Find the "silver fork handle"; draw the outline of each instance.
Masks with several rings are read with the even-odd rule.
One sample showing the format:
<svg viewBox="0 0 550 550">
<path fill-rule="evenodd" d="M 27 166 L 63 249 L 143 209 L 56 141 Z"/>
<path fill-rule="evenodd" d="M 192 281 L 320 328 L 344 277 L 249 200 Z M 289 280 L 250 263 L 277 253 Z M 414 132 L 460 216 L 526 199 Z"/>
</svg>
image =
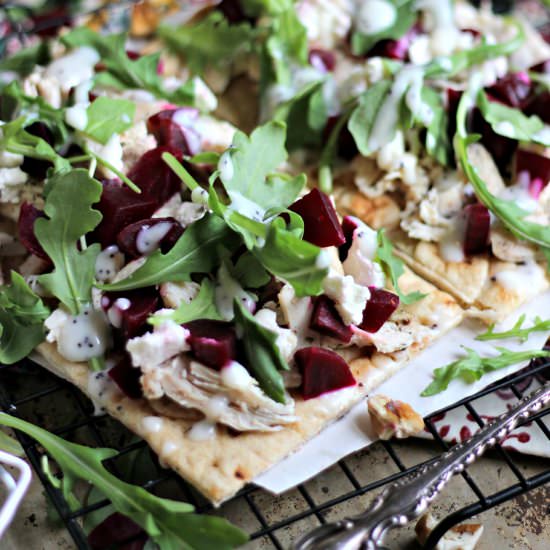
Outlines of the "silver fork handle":
<svg viewBox="0 0 550 550">
<path fill-rule="evenodd" d="M 466 466 L 472 463 L 488 449 L 503 439 L 523 420 L 542 409 L 550 400 L 550 382 L 524 398 L 512 409 L 481 428 L 467 441 L 457 444 L 434 462 L 391 484 L 375 499 L 366 512 L 358 516 L 321 526 L 315 529 L 295 544 L 294 550 L 356 550 L 360 549 L 373 550 L 379 549 L 387 532 L 392 528 L 403 526 L 424 513 L 453 475 L 462 472 Z"/>
</svg>

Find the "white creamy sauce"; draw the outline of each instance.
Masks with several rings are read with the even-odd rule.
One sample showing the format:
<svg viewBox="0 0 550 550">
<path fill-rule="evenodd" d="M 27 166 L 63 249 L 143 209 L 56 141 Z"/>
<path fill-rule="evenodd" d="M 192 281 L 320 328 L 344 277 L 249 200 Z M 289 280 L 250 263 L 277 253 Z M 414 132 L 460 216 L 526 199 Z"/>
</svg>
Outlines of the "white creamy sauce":
<svg viewBox="0 0 550 550">
<path fill-rule="evenodd" d="M 218 168 L 222 181 L 226 182 L 232 180 L 234 173 L 234 167 L 233 162 L 231 156 L 231 149 L 223 153 L 220 158 L 218 164 Z"/>
<path fill-rule="evenodd" d="M 501 135 L 508 137 L 515 138 L 517 134 L 515 129 L 512 123 L 508 121 L 500 121 L 494 127 L 496 132 Z"/>
<path fill-rule="evenodd" d="M 222 383 L 229 388 L 240 390 L 245 389 L 254 384 L 254 380 L 243 365 L 236 361 L 232 361 L 221 369 L 220 374 Z"/>
<path fill-rule="evenodd" d="M 178 447 L 174 442 L 170 441 L 166 441 L 163 445 L 162 450 L 162 454 L 165 455 L 169 455 L 178 449 Z"/>
<path fill-rule="evenodd" d="M 67 108 L 65 112 L 65 122 L 69 125 L 78 130 L 84 131 L 88 123 L 88 117 L 87 112 L 88 104 L 82 103 L 79 103 Z"/>
<path fill-rule="evenodd" d="M 234 315 L 234 299 L 239 300 L 249 311 L 253 311 L 255 307 L 255 302 L 251 294 L 245 291 L 241 286 L 229 273 L 225 265 L 222 265 L 218 271 L 217 278 L 218 280 L 215 289 L 215 299 L 216 307 L 222 319 L 229 321 L 233 319 Z"/>
<path fill-rule="evenodd" d="M 142 419 L 142 426 L 145 431 L 149 433 L 157 433 L 162 430 L 163 424 L 163 420 L 161 417 L 153 416 L 147 416 Z"/>
<path fill-rule="evenodd" d="M 136 249 L 143 255 L 148 255 L 155 251 L 159 247 L 160 243 L 170 230 L 173 225 L 169 222 L 161 222 L 151 226 L 145 225 L 139 230 L 136 240 Z"/>
<path fill-rule="evenodd" d="M 523 265 L 519 265 L 514 269 L 508 269 L 500 271 L 495 274 L 496 281 L 507 290 L 516 293 L 524 295 L 531 295 L 537 292 L 544 286 L 545 282 L 544 272 L 540 266 L 532 261 Z"/>
<path fill-rule="evenodd" d="M 538 209 L 538 201 L 531 196 L 528 188 L 529 182 L 524 180 L 526 178 L 520 178 L 516 184 L 506 187 L 499 193 L 499 197 L 502 199 L 514 202 L 519 207 L 528 212 L 532 212 Z"/>
<path fill-rule="evenodd" d="M 95 64 L 100 60 L 100 56 L 94 49 L 87 46 L 82 46 L 72 51 L 66 55 L 55 60 L 46 68 L 45 75 L 49 77 L 53 77 L 57 79 L 65 91 L 67 91 L 85 81 L 89 80 L 93 77 Z"/>
<path fill-rule="evenodd" d="M 112 325 L 116 328 L 120 328 L 122 324 L 122 313 L 130 308 L 131 304 L 130 300 L 122 297 L 117 299 L 112 306 L 108 309 L 107 314 L 109 320 Z"/>
<path fill-rule="evenodd" d="M 196 204 L 205 205 L 209 204 L 208 203 L 208 193 L 204 188 L 200 187 L 196 187 L 191 193 L 191 201 Z"/>
<path fill-rule="evenodd" d="M 545 124 L 543 128 L 537 132 L 532 135 L 532 138 L 536 141 L 548 147 L 550 147 L 550 125 L 546 124 Z"/>
<path fill-rule="evenodd" d="M 229 400 L 226 396 L 222 395 L 214 395 L 204 406 L 203 411 L 208 418 L 215 421 L 221 417 L 229 406 Z"/>
<path fill-rule="evenodd" d="M 443 259 L 448 262 L 460 262 L 464 261 L 465 257 L 463 248 L 464 240 L 465 225 L 462 219 L 457 219 L 450 229 L 442 238 L 439 242 L 439 250 Z"/>
<path fill-rule="evenodd" d="M 69 316 L 67 320 L 60 328 L 57 343 L 59 353 L 68 360 L 78 362 L 86 361 L 92 358 L 102 356 L 107 349 L 110 341 L 110 335 L 108 326 L 104 313 L 93 309 L 89 306 L 85 306 L 80 314 L 73 316 Z"/>
<path fill-rule="evenodd" d="M 397 15 L 395 7 L 389 2 L 385 0 L 365 0 L 359 3 L 359 8 L 355 21 L 356 29 L 363 34 L 370 35 L 378 33 L 394 25 Z"/>
<path fill-rule="evenodd" d="M 110 245 L 99 253 L 96 259 L 95 268 L 95 274 L 96 280 L 103 282 L 111 280 L 121 269 L 124 263 L 124 256 L 116 245 Z"/>
<path fill-rule="evenodd" d="M 95 372 L 91 371 L 88 373 L 87 392 L 92 401 L 94 408 L 93 416 L 99 416 L 105 413 L 105 408 L 102 403 L 104 402 L 109 393 L 113 388 L 112 382 L 106 371 Z"/>
<path fill-rule="evenodd" d="M 321 249 L 316 259 L 315 263 L 316 267 L 320 269 L 324 269 L 329 268 L 332 263 L 332 257 L 330 251 L 326 249 Z"/>
<path fill-rule="evenodd" d="M 260 222 L 264 222 L 265 210 L 261 206 L 246 197 L 240 193 L 235 191 L 230 191 L 229 194 L 231 201 L 231 209 L 244 215 L 256 221 Z"/>
<path fill-rule="evenodd" d="M 205 419 L 195 423 L 188 432 L 188 436 L 190 440 L 197 441 L 204 441 L 209 440 L 214 438 L 216 434 L 216 423 L 211 421 L 207 419 Z"/>
</svg>

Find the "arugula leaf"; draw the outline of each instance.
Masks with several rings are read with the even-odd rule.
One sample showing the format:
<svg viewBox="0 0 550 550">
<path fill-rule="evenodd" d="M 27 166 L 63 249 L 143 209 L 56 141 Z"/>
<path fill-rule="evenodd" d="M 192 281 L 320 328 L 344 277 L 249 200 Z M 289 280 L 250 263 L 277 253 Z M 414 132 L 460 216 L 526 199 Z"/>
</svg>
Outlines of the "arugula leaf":
<svg viewBox="0 0 550 550">
<path fill-rule="evenodd" d="M 242 7 L 246 15 L 253 17 L 256 17 L 262 15 L 276 15 L 293 7 L 293 0 L 241 0 L 239 3 Z"/>
<path fill-rule="evenodd" d="M 160 313 L 149 317 L 148 323 L 152 325 L 157 325 L 169 320 L 179 324 L 186 323 L 198 319 L 223 320 L 216 307 L 214 285 L 209 279 L 205 278 L 202 282 L 199 292 L 189 303 L 183 301 L 174 312 Z"/>
<path fill-rule="evenodd" d="M 2 430 L 0 430 L 0 449 L 13 455 L 21 457 L 25 454 L 23 449 L 19 442 L 15 439 L 6 433 Z"/>
<path fill-rule="evenodd" d="M 56 461 L 64 474 L 62 489 L 65 496 L 71 494 L 76 480 L 80 479 L 91 484 L 110 499 L 115 510 L 127 516 L 144 529 L 151 538 L 155 542 L 164 550 L 207 550 L 212 548 L 228 550 L 245 543 L 248 539 L 245 533 L 222 518 L 209 515 L 201 515 L 193 513 L 194 507 L 187 503 L 160 498 L 139 487 L 122 481 L 108 471 L 103 465 L 103 461 L 117 455 L 117 450 L 106 448 L 93 449 L 66 441 L 32 424 L 4 413 L 0 413 L 0 424 L 22 431 L 40 443 Z"/>
<path fill-rule="evenodd" d="M 101 289 L 111 291 L 127 290 L 155 285 L 170 281 L 174 282 L 189 280 L 191 273 L 210 273 L 220 262 L 219 247 L 224 247 L 233 253 L 241 244 L 241 239 L 227 227 L 223 220 L 211 214 L 206 214 L 203 218 L 191 224 L 185 231 L 170 251 L 164 254 L 158 249 L 146 258 L 145 263 L 127 278 L 114 283 L 103 285 L 96 285 Z"/>
<path fill-rule="evenodd" d="M 253 375 L 258 381 L 261 388 L 269 397 L 280 403 L 286 403 L 284 382 L 280 370 L 289 370 L 289 366 L 282 356 L 276 342 L 277 338 L 276 334 L 259 324 L 248 310 L 238 300 L 234 300 L 235 323 L 242 336 L 243 345 L 248 367 Z"/>
<path fill-rule="evenodd" d="M 480 90 L 477 97 L 477 104 L 485 120 L 490 124 L 493 131 L 498 134 L 509 138 L 524 141 L 534 142 L 544 146 L 550 146 L 550 136 L 544 132 L 545 124 L 537 115 L 528 116 L 524 115 L 519 109 L 512 108 L 498 102 L 489 100 L 487 94 L 482 90 Z"/>
<path fill-rule="evenodd" d="M 522 314 L 512 328 L 506 331 L 498 332 L 494 332 L 495 324 L 490 325 L 486 332 L 477 336 L 476 340 L 482 341 L 502 339 L 513 338 L 518 338 L 521 342 L 525 342 L 531 333 L 550 330 L 550 319 L 546 320 L 542 320 L 539 316 L 536 317 L 532 326 L 523 328 L 522 326 L 527 315 Z"/>
<path fill-rule="evenodd" d="M 96 243 L 82 250 L 78 249 L 77 242 L 82 236 L 91 231 L 98 225 L 103 216 L 91 206 L 99 201 L 102 189 L 101 183 L 90 177 L 85 169 L 76 169 L 68 172 L 64 172 L 56 175 L 47 182 L 49 191 L 45 204 L 44 211 L 49 218 L 38 218 L 34 226 L 36 237 L 54 264 L 54 271 L 39 276 L 40 283 L 62 302 L 73 314 L 77 314 L 83 305 L 91 301 L 91 290 L 95 275 L 95 262 L 101 246 Z"/>
<path fill-rule="evenodd" d="M 468 156 L 468 146 L 479 140 L 479 135 L 468 135 L 466 127 L 466 121 L 468 110 L 472 103 L 472 90 L 465 92 L 462 96 L 457 111 L 457 129 L 454 140 L 456 156 L 464 173 L 473 187 L 477 197 L 488 209 L 492 211 L 513 234 L 522 239 L 530 241 L 542 247 L 545 252 L 550 248 L 550 227 L 528 221 L 525 218 L 529 213 L 520 208 L 515 202 L 502 199 L 490 193 L 485 183 L 481 178 L 476 169 L 471 163 Z"/>
<path fill-rule="evenodd" d="M 44 41 L 40 41 L 39 43 L 23 49 L 15 53 L 0 60 L 0 71 L 13 71 L 17 73 L 21 76 L 26 76 L 32 72 L 36 65 L 43 65 L 47 64 L 50 58 L 48 44 Z"/>
<path fill-rule="evenodd" d="M 448 166 L 450 159 L 450 144 L 447 131 L 448 123 L 448 116 L 443 104 L 443 99 L 437 91 L 425 85 L 422 89 L 422 100 L 430 107 L 433 114 L 431 121 L 426 128 L 426 133 L 425 144 L 427 152 L 443 166 Z"/>
<path fill-rule="evenodd" d="M 394 289 L 403 304 L 408 305 L 423 299 L 426 295 L 418 291 L 415 291 L 408 294 L 404 294 L 399 287 L 398 280 L 405 271 L 403 261 L 393 254 L 393 246 L 387 237 L 384 229 L 380 229 L 377 234 L 378 240 L 378 247 L 375 260 L 379 262 L 386 276 L 390 278 Z"/>
<path fill-rule="evenodd" d="M 37 345 L 43 341 L 45 335 L 43 325 L 50 312 L 39 297 L 29 288 L 23 277 L 14 271 L 11 272 L 11 286 L 0 287 L 0 363 L 7 364 L 12 364 L 26 357 Z"/>
<path fill-rule="evenodd" d="M 321 252 L 320 248 L 303 240 L 292 232 L 287 230 L 282 219 L 278 218 L 271 225 L 268 230 L 265 246 L 254 248 L 252 252 L 265 268 L 276 276 L 286 281 L 293 286 L 297 296 L 316 296 L 323 292 L 322 283 L 328 272 L 327 268 L 318 266 L 318 262 Z"/>
<path fill-rule="evenodd" d="M 256 257 L 251 252 L 247 252 L 240 256 L 233 268 L 231 270 L 231 274 L 234 279 L 238 281 L 243 288 L 259 288 L 264 286 L 270 281 L 270 275 Z"/>
<path fill-rule="evenodd" d="M 256 32 L 247 22 L 236 24 L 229 24 L 221 12 L 215 10 L 195 24 L 188 24 L 178 27 L 163 25 L 156 31 L 171 51 L 184 57 L 189 68 L 193 74 L 202 74 L 207 67 L 218 67 L 233 62 L 238 55 L 251 49 Z"/>
<path fill-rule="evenodd" d="M 1 126 L 0 129 L 0 151 L 4 150 L 32 158 L 49 161 L 54 165 L 54 172 L 63 172 L 71 169 L 70 163 L 56 152 L 45 140 L 31 134 L 24 129 L 27 120 L 24 115 L 14 120 Z"/>
<path fill-rule="evenodd" d="M 106 144 L 113 134 L 118 134 L 126 130 L 132 126 L 136 106 L 132 101 L 121 99 L 111 98 L 104 96 L 100 96 L 93 101 L 87 109 L 88 122 L 86 127 L 84 133 L 96 141 L 102 144 Z"/>
<path fill-rule="evenodd" d="M 426 66 L 425 76 L 428 78 L 434 78 L 451 77 L 473 66 L 494 58 L 502 56 L 507 56 L 514 52 L 522 45 L 525 40 L 525 33 L 522 24 L 518 21 L 510 17 L 503 18 L 516 29 L 516 35 L 507 42 L 492 44 L 483 43 L 468 50 L 464 50 L 447 57 L 439 57 L 435 59 Z"/>
<path fill-rule="evenodd" d="M 534 350 L 513 352 L 501 347 L 496 348 L 501 354 L 495 357 L 482 357 L 473 349 L 463 346 L 466 352 L 466 356 L 447 365 L 434 370 L 434 380 L 422 391 L 421 396 L 425 397 L 432 396 L 446 390 L 450 382 L 454 379 L 460 378 L 466 382 L 471 383 L 481 378 L 483 374 L 538 357 L 550 357 L 550 351 L 542 350 Z"/>
<path fill-rule="evenodd" d="M 158 98 L 167 100 L 176 104 L 192 104 L 194 99 L 194 82 L 190 81 L 174 90 L 164 89 L 163 80 L 157 73 L 157 69 L 160 53 L 151 54 L 142 56 L 135 60 L 129 59 L 126 53 L 126 37 L 124 33 L 105 36 L 99 34 L 86 27 L 80 27 L 72 30 L 61 37 L 61 41 L 68 47 L 90 46 L 98 52 L 106 69 L 95 76 L 95 83 L 118 89 L 143 89 L 150 92 Z"/>
<path fill-rule="evenodd" d="M 290 99 L 278 105 L 273 116 L 273 120 L 285 122 L 288 128 L 286 146 L 288 150 L 292 150 L 303 147 L 320 145 L 322 140 L 322 132 L 328 119 L 327 109 L 323 96 L 323 86 L 325 82 L 324 78 L 307 84 Z"/>
<path fill-rule="evenodd" d="M 378 82 L 368 89 L 360 96 L 358 105 L 353 111 L 348 122 L 348 128 L 354 139 L 358 149 L 365 157 L 371 153 L 369 146 L 370 135 L 374 126 L 377 116 L 383 103 L 390 92 L 392 85 L 389 80 L 383 80 Z"/>
<path fill-rule="evenodd" d="M 392 25 L 374 34 L 364 34 L 359 31 L 353 31 L 351 38 L 351 47 L 353 55 L 361 56 L 368 52 L 376 43 L 382 40 L 389 39 L 397 40 L 406 34 L 415 22 L 416 18 L 415 0 L 389 0 L 390 3 L 394 5 L 396 12 L 396 16 Z"/>
</svg>

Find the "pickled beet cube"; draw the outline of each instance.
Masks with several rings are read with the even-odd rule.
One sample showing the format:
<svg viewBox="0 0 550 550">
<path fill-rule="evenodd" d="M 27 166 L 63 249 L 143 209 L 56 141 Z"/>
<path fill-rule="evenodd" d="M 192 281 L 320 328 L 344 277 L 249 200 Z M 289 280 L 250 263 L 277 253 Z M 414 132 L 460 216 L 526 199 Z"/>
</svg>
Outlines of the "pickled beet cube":
<svg viewBox="0 0 550 550">
<path fill-rule="evenodd" d="M 140 220 L 150 217 L 158 207 L 158 202 L 154 199 L 143 194 L 137 194 L 125 185 L 117 181 L 107 180 L 103 182 L 103 188 L 100 200 L 96 207 L 101 212 L 103 217 L 100 223 L 93 233 L 93 238 L 102 244 L 103 248 L 115 242 L 117 236 L 124 227 Z"/>
<path fill-rule="evenodd" d="M 198 110 L 190 107 L 183 107 L 178 109 L 168 109 L 161 111 L 150 117 L 147 121 L 147 126 L 148 132 L 154 135 L 159 146 L 166 146 L 174 148 L 186 154 L 192 155 L 199 152 L 201 141 L 200 136 L 193 128 L 194 123 L 198 116 Z"/>
<path fill-rule="evenodd" d="M 338 155 L 343 158 L 349 160 L 353 159 L 357 155 L 358 151 L 354 138 L 345 123 L 343 127 L 340 131 L 337 142 L 338 146 Z M 325 145 L 340 117 L 339 115 L 337 116 L 332 116 L 328 118 L 325 128 L 323 130 L 323 142 Z"/>
<path fill-rule="evenodd" d="M 126 354 L 117 364 L 108 371 L 108 375 L 117 385 L 122 392 L 128 397 L 134 399 L 138 399 L 143 396 L 142 389 L 140 382 L 141 373 L 140 369 L 132 366 L 130 357 Z"/>
<path fill-rule="evenodd" d="M 92 550 L 106 550 L 110 548 L 116 548 L 119 550 L 142 550 L 147 542 L 148 537 L 141 527 L 129 518 L 120 513 L 116 512 L 109 516 L 96 526 L 92 530 L 88 535 L 88 544 Z"/>
<path fill-rule="evenodd" d="M 378 331 L 382 326 L 391 316 L 398 307 L 400 302 L 398 296 L 386 290 L 374 287 L 368 287 L 371 294 L 363 312 L 363 319 L 359 328 L 367 332 L 374 333 Z"/>
<path fill-rule="evenodd" d="M 463 248 L 466 255 L 470 255 L 482 253 L 486 251 L 489 241 L 490 219 L 489 210 L 483 205 L 478 203 L 467 205 L 464 209 L 464 214 L 466 222 L 466 227 L 465 231 Z"/>
<path fill-rule="evenodd" d="M 24 247 L 31 253 L 44 260 L 50 261 L 49 257 L 44 250 L 35 235 L 34 226 L 36 219 L 43 217 L 44 219 L 46 217 L 43 211 L 40 210 L 30 203 L 25 202 L 21 206 L 18 221 L 18 226 L 19 238 Z"/>
<path fill-rule="evenodd" d="M 150 328 L 146 323 L 147 319 L 152 313 L 158 309 L 160 301 L 158 290 L 154 287 L 147 287 L 128 291 L 112 292 L 106 293 L 102 302 L 102 307 L 107 310 L 111 307 L 118 298 L 124 298 L 128 300 L 130 304 L 127 309 L 118 309 L 119 323 L 119 327 L 123 334 L 124 338 L 128 339 L 142 334 Z"/>
<path fill-rule="evenodd" d="M 522 149 L 518 149 L 516 154 L 515 167 L 516 178 L 522 172 L 527 171 L 531 181 L 538 179 L 542 180 L 544 186 L 547 185 L 550 180 L 550 158 L 534 152 Z"/>
<path fill-rule="evenodd" d="M 161 156 L 165 152 L 172 153 L 180 162 L 182 158 L 182 151 L 171 147 L 158 147 L 144 153 L 128 172 L 128 177 L 140 188 L 142 196 L 154 199 L 158 208 L 163 204 L 181 189 L 181 183 L 178 177 L 164 161 Z"/>
<path fill-rule="evenodd" d="M 534 96 L 524 110 L 525 114 L 530 115 L 535 115 L 541 118 L 546 124 L 550 124 L 550 92 L 546 91 L 541 93 Z"/>
<path fill-rule="evenodd" d="M 316 298 L 310 322 L 310 328 L 320 333 L 331 337 L 346 343 L 350 341 L 353 335 L 353 332 L 350 326 L 345 325 L 337 311 L 333 301 L 323 295 Z"/>
<path fill-rule="evenodd" d="M 305 400 L 317 397 L 325 393 L 356 385 L 356 381 L 348 365 L 342 357 L 333 351 L 318 347 L 306 347 L 297 351 L 294 356 L 297 365 L 302 375 L 302 395 Z"/>
<path fill-rule="evenodd" d="M 529 101 L 533 88 L 532 82 L 529 77 L 525 72 L 518 72 L 508 74 L 496 81 L 496 83 L 486 89 L 490 95 L 512 107 L 523 109 Z"/>
<path fill-rule="evenodd" d="M 321 247 L 335 246 L 339 246 L 345 242 L 344 234 L 341 226 L 339 222 L 333 205 L 328 196 L 315 188 L 288 208 L 301 216 L 304 222 L 304 240 Z"/>
<path fill-rule="evenodd" d="M 183 325 L 191 332 L 188 340 L 193 354 L 198 361 L 217 370 L 221 368 L 230 361 L 236 358 L 237 354 L 237 343 L 236 334 L 233 326 L 229 323 L 221 321 L 205 320 L 195 320 Z"/>
<path fill-rule="evenodd" d="M 353 241 L 353 235 L 355 230 L 358 226 L 357 220 L 352 216 L 345 216 L 343 219 L 341 224 L 345 239 L 345 243 L 342 244 L 339 248 L 339 257 L 342 262 L 347 258 L 348 253 Z"/>
<path fill-rule="evenodd" d="M 309 51 L 309 63 L 315 68 L 324 72 L 330 72 L 334 71 L 336 63 L 336 59 L 334 53 L 328 50 L 314 48 Z"/>
<path fill-rule="evenodd" d="M 407 59 L 410 46 L 412 42 L 422 31 L 421 26 L 416 22 L 402 37 L 396 40 L 392 39 L 384 39 L 375 44 L 368 53 L 368 57 L 380 56 L 402 61 Z"/>
<path fill-rule="evenodd" d="M 149 218 L 135 222 L 125 227 L 117 236 L 117 243 L 121 251 L 131 257 L 135 258 L 144 255 L 143 251 L 139 251 L 138 240 L 138 236 L 141 230 L 145 227 L 150 228 L 161 223 L 169 223 L 170 227 L 159 243 L 160 250 L 164 253 L 168 252 L 174 245 L 183 233 L 183 228 L 179 222 L 173 218 L 168 217 L 166 218 Z"/>
</svg>

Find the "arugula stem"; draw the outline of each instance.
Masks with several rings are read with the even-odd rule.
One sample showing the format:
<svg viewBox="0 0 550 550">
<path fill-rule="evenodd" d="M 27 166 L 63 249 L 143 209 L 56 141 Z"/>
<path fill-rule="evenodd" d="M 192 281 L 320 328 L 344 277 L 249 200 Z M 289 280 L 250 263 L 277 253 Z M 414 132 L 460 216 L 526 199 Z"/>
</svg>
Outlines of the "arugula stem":
<svg viewBox="0 0 550 550">
<path fill-rule="evenodd" d="M 91 156 L 86 154 L 84 155 L 79 155 L 71 157 L 66 158 L 67 161 L 71 163 L 84 162 L 89 161 L 91 157 Z"/>
<path fill-rule="evenodd" d="M 98 356 L 100 357 L 94 357 L 90 359 L 89 358 L 88 364 L 91 370 L 95 372 L 101 371 L 105 369 L 105 361 L 103 356 Z"/>
<path fill-rule="evenodd" d="M 170 153 L 166 152 L 161 155 L 163 160 L 169 167 L 180 179 L 188 188 L 191 191 L 201 186 L 198 183 L 193 177 L 175 157 Z"/>
<path fill-rule="evenodd" d="M 137 194 L 141 194 L 141 189 L 124 174 L 119 170 L 107 161 L 86 148 L 85 150 L 88 155 L 95 159 L 97 163 L 105 167 L 112 172 L 132 190 Z"/>
</svg>

